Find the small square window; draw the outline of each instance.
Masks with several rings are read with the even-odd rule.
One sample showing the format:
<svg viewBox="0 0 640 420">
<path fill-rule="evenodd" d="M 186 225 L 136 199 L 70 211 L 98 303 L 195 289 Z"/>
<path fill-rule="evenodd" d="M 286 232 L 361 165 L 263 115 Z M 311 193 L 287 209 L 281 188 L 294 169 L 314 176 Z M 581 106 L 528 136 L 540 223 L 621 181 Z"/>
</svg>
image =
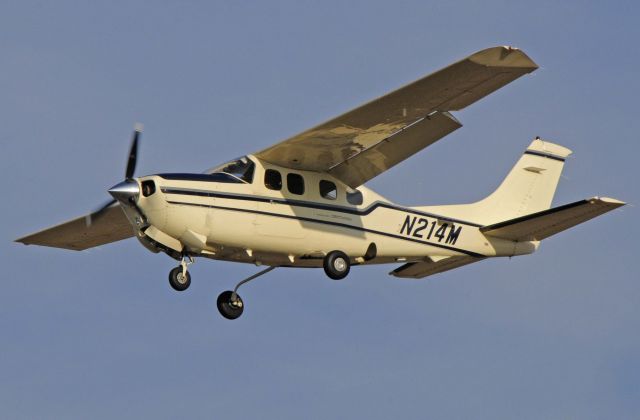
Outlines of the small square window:
<svg viewBox="0 0 640 420">
<path fill-rule="evenodd" d="M 357 190 L 347 191 L 346 197 L 348 202 L 353 205 L 361 205 L 363 202 L 363 196 L 361 192 L 356 189 Z"/>
<path fill-rule="evenodd" d="M 147 180 L 142 182 L 142 193 L 144 197 L 146 197 L 150 196 L 155 193 L 156 189 L 156 188 L 155 184 L 153 180 Z"/>
<path fill-rule="evenodd" d="M 282 190 L 282 177 L 279 171 L 273 170 L 268 168 L 265 172 L 264 181 L 265 185 L 268 189 L 275 190 Z"/>
<path fill-rule="evenodd" d="M 302 176 L 298 174 L 293 173 L 289 173 L 287 176 L 287 184 L 289 192 L 293 194 L 300 195 L 304 194 L 304 181 Z"/>
<path fill-rule="evenodd" d="M 337 188 L 335 184 L 331 181 L 321 180 L 319 184 L 319 188 L 321 197 L 330 200 L 337 200 Z"/>
</svg>

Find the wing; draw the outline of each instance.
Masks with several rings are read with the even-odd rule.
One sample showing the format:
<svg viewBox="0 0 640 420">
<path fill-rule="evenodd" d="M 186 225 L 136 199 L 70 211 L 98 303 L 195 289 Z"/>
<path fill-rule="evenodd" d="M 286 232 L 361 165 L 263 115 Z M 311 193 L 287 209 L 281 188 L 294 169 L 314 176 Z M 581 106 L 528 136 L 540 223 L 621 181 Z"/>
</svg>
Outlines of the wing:
<svg viewBox="0 0 640 420">
<path fill-rule="evenodd" d="M 480 229 L 485 235 L 515 241 L 539 241 L 612 210 L 624 205 L 624 202 L 610 198 L 602 197 L 594 197 L 589 199 L 580 201 L 535 213 L 484 227 Z"/>
<path fill-rule="evenodd" d="M 484 258 L 478 258 L 466 256 L 454 256 L 450 257 L 435 257 L 427 261 L 408 263 L 388 273 L 394 276 L 404 278 L 413 278 L 417 279 L 422 278 L 456 268 L 482 260 Z"/>
<path fill-rule="evenodd" d="M 509 47 L 496 47 L 480 51 L 443 69 L 304 132 L 255 154 L 258 158 L 277 165 L 294 169 L 328 172 L 352 187 L 356 187 L 381 173 L 461 126 L 447 111 L 460 110 L 523 75 L 537 69 L 537 65 L 522 51 Z"/>
<path fill-rule="evenodd" d="M 87 220 L 94 214 L 90 214 L 21 238 L 15 241 L 27 245 L 37 245 L 61 248 L 72 250 L 82 250 L 128 238 L 134 236 L 133 229 L 119 205 L 117 204 L 108 208 L 98 217 L 93 217 L 93 222 L 88 225 Z"/>
</svg>

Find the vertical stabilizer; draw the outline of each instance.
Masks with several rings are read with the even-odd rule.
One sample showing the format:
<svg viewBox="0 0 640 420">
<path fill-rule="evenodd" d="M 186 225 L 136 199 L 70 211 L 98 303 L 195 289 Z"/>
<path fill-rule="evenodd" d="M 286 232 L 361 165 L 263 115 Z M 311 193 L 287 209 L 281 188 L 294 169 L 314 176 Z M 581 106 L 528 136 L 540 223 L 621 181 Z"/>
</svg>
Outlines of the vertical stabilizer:
<svg viewBox="0 0 640 420">
<path fill-rule="evenodd" d="M 419 207 L 423 210 L 484 224 L 494 223 L 545 210 L 550 208 L 561 174 L 565 160 L 571 153 L 569 149 L 553 143 L 536 138 L 529 146 L 497 189 L 483 200 L 471 204 L 425 207 Z"/>
<path fill-rule="evenodd" d="M 496 218 L 502 220 L 540 211 L 550 208 L 559 181 L 566 157 L 571 154 L 571 150 L 559 145 L 536 138 L 529 146 L 516 164 L 498 188 L 490 195 L 480 202 L 502 215 Z"/>
</svg>

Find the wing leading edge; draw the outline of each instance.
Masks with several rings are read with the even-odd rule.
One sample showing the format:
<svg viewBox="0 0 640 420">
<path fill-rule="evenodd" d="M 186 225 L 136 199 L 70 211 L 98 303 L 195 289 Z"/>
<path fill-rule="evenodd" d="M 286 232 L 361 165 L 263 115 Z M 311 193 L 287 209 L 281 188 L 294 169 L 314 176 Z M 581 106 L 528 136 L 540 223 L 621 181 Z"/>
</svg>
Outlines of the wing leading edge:
<svg viewBox="0 0 640 420">
<path fill-rule="evenodd" d="M 329 172 L 352 187 L 356 187 L 376 176 L 461 126 L 448 112 L 462 109 L 523 75 L 533 71 L 539 67 L 522 51 L 509 47 L 495 47 L 480 51 L 445 68 L 306 131 L 255 154 L 258 158 L 277 165 L 294 169 Z M 429 137 L 428 141 L 419 142 L 406 140 L 411 134 Z"/>
</svg>

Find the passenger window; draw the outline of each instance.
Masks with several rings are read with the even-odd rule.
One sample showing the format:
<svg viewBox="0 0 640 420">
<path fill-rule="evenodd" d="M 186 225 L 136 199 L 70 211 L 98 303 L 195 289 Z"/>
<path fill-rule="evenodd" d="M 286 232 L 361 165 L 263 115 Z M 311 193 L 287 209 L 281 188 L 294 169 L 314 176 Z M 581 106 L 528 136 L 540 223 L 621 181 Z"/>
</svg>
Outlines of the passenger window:
<svg viewBox="0 0 640 420">
<path fill-rule="evenodd" d="M 287 174 L 287 183 L 289 192 L 293 194 L 300 195 L 304 194 L 304 181 L 302 176 L 298 174 L 292 173 Z"/>
<path fill-rule="evenodd" d="M 324 180 L 321 180 L 319 184 L 320 195 L 324 198 L 330 200 L 337 200 L 337 189 L 336 185 L 332 182 Z"/>
<path fill-rule="evenodd" d="M 356 189 L 356 190 L 351 191 L 347 191 L 347 200 L 350 204 L 355 205 L 361 205 L 363 202 L 363 196 L 361 192 Z"/>
<path fill-rule="evenodd" d="M 264 181 L 265 185 L 268 189 L 275 190 L 282 190 L 282 178 L 280 172 L 272 169 L 267 169 L 265 172 Z"/>
</svg>

